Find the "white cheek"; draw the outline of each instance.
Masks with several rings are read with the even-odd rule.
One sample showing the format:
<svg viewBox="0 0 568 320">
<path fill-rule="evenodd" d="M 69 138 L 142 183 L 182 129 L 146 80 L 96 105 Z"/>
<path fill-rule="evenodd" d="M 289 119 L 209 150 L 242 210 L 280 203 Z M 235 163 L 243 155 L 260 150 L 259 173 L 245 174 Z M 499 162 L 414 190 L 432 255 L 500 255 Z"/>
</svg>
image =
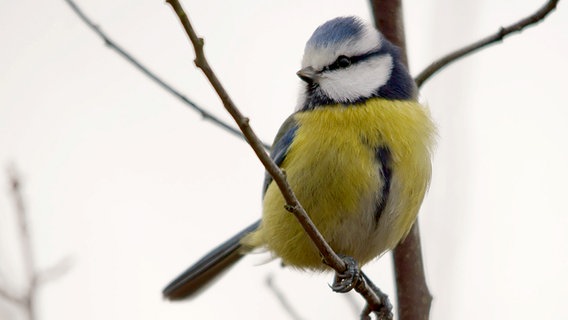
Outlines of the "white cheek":
<svg viewBox="0 0 568 320">
<path fill-rule="evenodd" d="M 346 69 L 342 69 L 323 75 L 319 82 L 321 89 L 325 92 L 327 96 L 333 100 L 341 102 L 348 102 L 371 96 L 376 90 L 386 84 L 390 77 L 393 66 L 393 58 L 389 55 L 384 55 L 352 66 Z"/>
</svg>

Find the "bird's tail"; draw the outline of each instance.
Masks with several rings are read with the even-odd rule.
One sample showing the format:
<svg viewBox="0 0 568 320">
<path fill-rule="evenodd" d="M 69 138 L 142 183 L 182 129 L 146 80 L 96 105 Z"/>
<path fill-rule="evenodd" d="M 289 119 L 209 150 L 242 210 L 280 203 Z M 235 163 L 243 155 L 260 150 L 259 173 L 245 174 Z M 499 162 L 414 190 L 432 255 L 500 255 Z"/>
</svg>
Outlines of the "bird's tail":
<svg viewBox="0 0 568 320">
<path fill-rule="evenodd" d="M 260 220 L 243 230 L 214 249 L 190 267 L 166 286 L 163 291 L 163 296 L 170 300 L 179 300 L 189 298 L 194 295 L 214 280 L 226 270 L 242 258 L 245 253 L 241 250 L 240 240 L 245 236 L 259 227 Z"/>
</svg>

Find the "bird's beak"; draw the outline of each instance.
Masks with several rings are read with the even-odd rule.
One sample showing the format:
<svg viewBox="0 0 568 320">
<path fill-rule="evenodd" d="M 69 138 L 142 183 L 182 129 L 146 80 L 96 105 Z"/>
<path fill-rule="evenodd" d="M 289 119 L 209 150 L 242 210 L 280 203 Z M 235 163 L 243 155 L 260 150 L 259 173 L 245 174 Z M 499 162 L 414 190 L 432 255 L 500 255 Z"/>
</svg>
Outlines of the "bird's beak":
<svg viewBox="0 0 568 320">
<path fill-rule="evenodd" d="M 316 70 L 313 67 L 309 66 L 300 70 L 296 73 L 300 79 L 301 79 L 309 84 L 313 83 L 316 79 L 318 74 Z"/>
</svg>

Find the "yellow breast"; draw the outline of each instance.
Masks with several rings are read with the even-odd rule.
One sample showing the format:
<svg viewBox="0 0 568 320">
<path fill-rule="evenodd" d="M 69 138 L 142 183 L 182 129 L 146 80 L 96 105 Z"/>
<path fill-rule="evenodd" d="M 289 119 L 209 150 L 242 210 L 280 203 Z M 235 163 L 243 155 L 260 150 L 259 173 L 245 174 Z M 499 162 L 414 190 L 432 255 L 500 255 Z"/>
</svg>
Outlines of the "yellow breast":
<svg viewBox="0 0 568 320">
<path fill-rule="evenodd" d="M 363 105 L 345 107 L 338 105 L 297 113 L 294 117 L 298 124 L 298 130 L 281 167 L 285 170 L 291 187 L 317 227 L 336 252 L 351 256 L 363 264 L 392 247 L 407 233 L 415 218 L 430 179 L 430 148 L 434 131 L 434 127 L 425 108 L 416 102 L 371 99 Z M 323 269 L 319 253 L 294 217 L 284 209 L 284 200 L 275 184 L 271 183 L 266 192 L 263 201 L 263 215 L 261 227 L 243 240 L 243 244 L 252 247 L 266 247 L 277 256 L 281 257 L 285 264 L 300 268 Z M 379 221 L 375 221 L 375 210 L 384 182 L 379 172 L 379 165 L 375 155 L 378 147 L 387 147 L 391 152 L 392 179 L 387 204 Z"/>
</svg>

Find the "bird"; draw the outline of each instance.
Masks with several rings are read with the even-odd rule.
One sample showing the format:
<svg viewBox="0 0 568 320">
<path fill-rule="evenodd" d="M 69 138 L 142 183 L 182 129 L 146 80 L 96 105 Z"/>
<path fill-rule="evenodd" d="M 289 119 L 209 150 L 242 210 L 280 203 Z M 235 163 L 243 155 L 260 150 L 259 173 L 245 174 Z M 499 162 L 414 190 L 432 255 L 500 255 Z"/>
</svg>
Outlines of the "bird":
<svg viewBox="0 0 568 320">
<path fill-rule="evenodd" d="M 418 102 L 418 90 L 401 58 L 400 50 L 370 24 L 355 16 L 346 16 L 332 19 L 317 27 L 306 43 L 300 69 L 296 74 L 302 81 L 295 111 L 284 121 L 275 138 L 270 151 L 271 158 L 285 172 L 289 185 L 315 225 L 333 250 L 342 256 L 352 258 L 359 267 L 393 249 L 407 235 L 415 220 L 429 185 L 432 173 L 431 157 L 436 135 L 436 128 L 427 107 Z M 293 215 L 285 209 L 286 203 L 276 183 L 267 173 L 263 185 L 262 217 L 211 251 L 168 284 L 163 291 L 165 299 L 178 300 L 194 297 L 213 280 L 247 254 L 262 249 L 269 251 L 273 257 L 280 258 L 284 266 L 314 272 L 329 270 L 316 247 Z"/>
</svg>

